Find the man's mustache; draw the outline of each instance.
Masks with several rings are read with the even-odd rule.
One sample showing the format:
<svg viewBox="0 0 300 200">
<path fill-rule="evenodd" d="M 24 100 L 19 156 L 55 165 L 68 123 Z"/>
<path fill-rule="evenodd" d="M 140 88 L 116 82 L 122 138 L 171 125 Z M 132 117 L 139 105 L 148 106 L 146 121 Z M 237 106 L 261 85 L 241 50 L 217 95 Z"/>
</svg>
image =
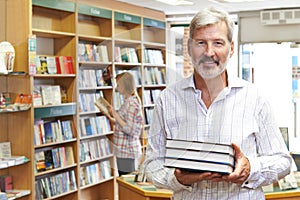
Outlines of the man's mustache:
<svg viewBox="0 0 300 200">
<path fill-rule="evenodd" d="M 200 63 L 208 62 L 212 62 L 217 64 L 218 66 L 220 62 L 218 61 L 220 60 L 214 60 L 213 58 L 206 56 L 205 57 L 201 57 L 199 60 L 198 65 L 202 64 Z"/>
</svg>

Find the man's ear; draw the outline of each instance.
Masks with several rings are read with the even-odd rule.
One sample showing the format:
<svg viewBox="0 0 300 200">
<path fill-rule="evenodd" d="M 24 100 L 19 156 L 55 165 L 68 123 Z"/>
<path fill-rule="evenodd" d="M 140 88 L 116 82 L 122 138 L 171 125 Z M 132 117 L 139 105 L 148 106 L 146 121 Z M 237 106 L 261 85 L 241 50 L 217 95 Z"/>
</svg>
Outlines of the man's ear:
<svg viewBox="0 0 300 200">
<path fill-rule="evenodd" d="M 230 56 L 231 58 L 234 53 L 234 49 L 235 51 L 234 46 L 234 41 L 231 42 L 230 51 Z"/>
</svg>

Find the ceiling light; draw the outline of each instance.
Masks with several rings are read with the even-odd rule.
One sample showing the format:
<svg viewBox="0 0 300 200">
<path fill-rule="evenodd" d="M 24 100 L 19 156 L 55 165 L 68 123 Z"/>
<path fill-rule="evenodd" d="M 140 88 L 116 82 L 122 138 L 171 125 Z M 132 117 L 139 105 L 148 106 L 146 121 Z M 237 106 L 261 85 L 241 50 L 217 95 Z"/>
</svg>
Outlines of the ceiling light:
<svg viewBox="0 0 300 200">
<path fill-rule="evenodd" d="M 194 3 L 190 1 L 184 0 L 155 0 L 166 4 L 173 5 L 193 5 Z"/>
</svg>

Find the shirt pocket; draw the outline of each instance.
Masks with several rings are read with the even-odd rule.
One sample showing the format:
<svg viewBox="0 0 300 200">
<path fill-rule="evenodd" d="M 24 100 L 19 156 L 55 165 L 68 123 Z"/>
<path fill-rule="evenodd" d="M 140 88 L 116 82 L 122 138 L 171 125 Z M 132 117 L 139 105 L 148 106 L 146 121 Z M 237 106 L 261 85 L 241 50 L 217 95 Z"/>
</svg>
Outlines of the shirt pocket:
<svg viewBox="0 0 300 200">
<path fill-rule="evenodd" d="M 182 127 L 184 127 L 185 121 L 184 117 L 175 117 L 171 118 L 168 118 L 166 121 L 166 126 L 167 138 L 179 139 L 178 138 L 178 137 L 181 131 L 182 131 Z"/>
</svg>

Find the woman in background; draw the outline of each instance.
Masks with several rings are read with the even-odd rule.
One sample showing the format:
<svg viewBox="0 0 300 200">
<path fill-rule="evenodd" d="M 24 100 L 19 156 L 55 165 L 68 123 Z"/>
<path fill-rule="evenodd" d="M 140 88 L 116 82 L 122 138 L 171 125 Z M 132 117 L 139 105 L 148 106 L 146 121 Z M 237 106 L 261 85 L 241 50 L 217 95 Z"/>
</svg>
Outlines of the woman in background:
<svg viewBox="0 0 300 200">
<path fill-rule="evenodd" d="M 124 102 L 117 112 L 111 105 L 108 109 L 111 116 L 108 117 L 112 123 L 115 123 L 114 138 L 114 153 L 116 157 L 119 176 L 133 172 L 137 169 L 138 162 L 141 155 L 142 154 L 141 149 L 140 136 L 142 129 L 143 124 L 143 120 L 141 102 L 139 96 L 137 95 L 134 77 L 131 73 L 125 72 L 117 75 L 116 80 L 117 84 L 116 89 L 120 94 L 124 96 Z"/>
</svg>

